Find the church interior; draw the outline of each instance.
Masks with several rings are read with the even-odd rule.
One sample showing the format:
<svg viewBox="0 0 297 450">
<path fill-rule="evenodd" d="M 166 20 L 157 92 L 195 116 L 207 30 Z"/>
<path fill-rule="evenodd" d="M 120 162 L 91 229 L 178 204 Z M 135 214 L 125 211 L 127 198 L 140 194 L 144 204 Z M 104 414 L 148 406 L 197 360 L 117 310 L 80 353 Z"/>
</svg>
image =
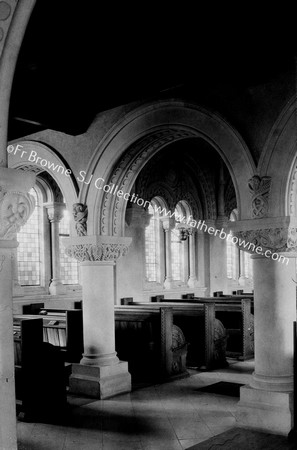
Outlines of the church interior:
<svg viewBox="0 0 297 450">
<path fill-rule="evenodd" d="M 273 24 L 265 30 L 255 20 L 252 35 L 242 24 L 207 22 L 182 10 L 147 7 L 134 11 L 116 6 L 52 0 L 6 0 L 0 3 L 0 122 L 1 168 L 0 284 L 1 294 L 0 323 L 0 447 L 5 450 L 24 449 L 201 449 L 219 442 L 222 448 L 231 448 L 226 443 L 235 429 L 263 433 L 286 447 L 288 435 L 295 436 L 294 407 L 294 354 L 296 334 L 297 168 L 296 137 L 296 52 L 288 35 L 276 36 Z M 206 447 L 198 446 L 207 440 L 218 438 Z"/>
</svg>

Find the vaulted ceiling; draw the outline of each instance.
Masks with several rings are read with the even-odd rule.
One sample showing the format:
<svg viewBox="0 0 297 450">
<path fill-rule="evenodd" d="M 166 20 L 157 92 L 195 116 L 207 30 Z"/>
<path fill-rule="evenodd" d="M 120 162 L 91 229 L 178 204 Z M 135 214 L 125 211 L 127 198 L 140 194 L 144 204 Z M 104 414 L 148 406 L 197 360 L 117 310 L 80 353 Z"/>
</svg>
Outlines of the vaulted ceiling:
<svg viewBox="0 0 297 450">
<path fill-rule="evenodd" d="M 290 69 L 294 63 L 295 50 L 289 36 L 277 33 L 273 26 L 267 28 L 267 22 L 255 21 L 244 25 L 240 17 L 220 20 L 220 13 L 215 19 L 211 13 L 205 14 L 181 5 L 176 9 L 145 2 L 133 7 L 126 3 L 121 8 L 113 3 L 95 1 L 85 2 L 73 0 L 38 0 L 28 25 L 16 68 L 11 99 L 9 131 L 9 140 L 17 138 L 46 128 L 50 128 L 74 135 L 84 133 L 97 113 L 131 101 L 151 99 L 163 96 L 179 96 L 194 90 L 199 91 L 232 85 L 242 89 L 261 83 L 282 72 Z"/>
</svg>

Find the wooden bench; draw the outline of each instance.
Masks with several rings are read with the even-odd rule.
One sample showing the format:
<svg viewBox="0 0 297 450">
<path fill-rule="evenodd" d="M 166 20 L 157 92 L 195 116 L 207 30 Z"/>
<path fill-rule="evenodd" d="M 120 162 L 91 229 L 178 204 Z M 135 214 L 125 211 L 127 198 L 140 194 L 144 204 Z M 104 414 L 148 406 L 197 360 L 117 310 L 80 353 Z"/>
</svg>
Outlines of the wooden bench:
<svg viewBox="0 0 297 450">
<path fill-rule="evenodd" d="M 33 318 L 37 316 L 42 318 L 43 322 L 43 341 L 51 344 L 59 348 L 64 355 L 64 360 L 69 363 L 79 362 L 82 357 L 83 347 L 83 332 L 82 309 L 76 309 L 50 308 L 44 308 L 42 304 L 35 304 L 31 305 L 24 305 L 23 310 L 24 315 L 29 318 Z"/>
<path fill-rule="evenodd" d="M 188 375 L 186 368 L 186 364 L 187 344 L 181 329 L 173 324 L 172 308 L 160 305 L 150 308 L 144 308 L 127 305 L 115 306 L 115 340 L 116 350 L 119 358 L 129 362 L 129 370 L 134 380 L 156 380 L 174 378 Z"/>
<path fill-rule="evenodd" d="M 55 421 L 62 418 L 66 411 L 67 402 L 66 391 L 66 385 L 64 375 L 64 363 L 60 353 L 55 347 L 50 344 L 43 342 L 43 326 L 42 319 L 37 317 L 30 318 L 22 315 L 14 315 L 13 320 L 14 346 L 15 372 L 15 379 L 17 412 L 20 418 L 28 421 L 45 420 Z"/>
<path fill-rule="evenodd" d="M 208 297 L 189 299 L 185 301 L 180 299 L 161 299 L 159 303 L 174 304 L 180 304 L 184 305 L 189 304 L 210 304 L 215 303 L 216 318 L 220 320 L 228 332 L 228 340 L 226 352 L 226 355 L 230 357 L 235 357 L 241 360 L 246 360 L 254 357 L 254 310 L 253 295 L 244 294 L 243 295 L 239 295 L 215 297 Z"/>
<path fill-rule="evenodd" d="M 225 349 L 226 349 L 227 334 L 222 324 L 215 316 L 215 302 L 207 302 L 204 304 L 192 304 L 179 299 L 179 303 L 170 301 L 164 302 L 133 302 L 133 306 L 141 314 L 145 311 L 158 311 L 164 306 L 172 308 L 173 320 L 174 324 L 182 330 L 186 340 L 189 344 L 187 358 L 187 367 L 197 367 L 202 370 L 206 370 L 227 366 Z"/>
</svg>

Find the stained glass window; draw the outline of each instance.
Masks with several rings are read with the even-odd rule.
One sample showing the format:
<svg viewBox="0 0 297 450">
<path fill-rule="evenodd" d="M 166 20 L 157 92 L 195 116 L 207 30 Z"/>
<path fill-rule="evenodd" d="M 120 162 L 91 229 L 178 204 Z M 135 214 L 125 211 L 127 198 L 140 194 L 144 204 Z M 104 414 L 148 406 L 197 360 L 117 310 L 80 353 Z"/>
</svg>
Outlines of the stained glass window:
<svg viewBox="0 0 297 450">
<path fill-rule="evenodd" d="M 78 261 L 73 258 L 69 257 L 65 252 L 65 248 L 62 242 L 62 237 L 69 237 L 70 233 L 70 216 L 69 211 L 65 210 L 62 220 L 59 223 L 59 235 L 60 243 L 59 241 L 60 253 L 60 277 L 63 284 L 78 284 L 79 280 L 78 279 L 78 273 L 79 265 Z"/>
<path fill-rule="evenodd" d="M 40 199 L 35 189 L 32 188 L 29 192 L 35 199 L 35 208 L 33 213 L 17 235 L 17 239 L 19 243 L 17 250 L 18 268 L 18 280 L 21 285 L 36 286 L 41 284 L 41 249 L 42 229 L 42 223 L 43 219 L 42 214 L 42 209 Z"/>
<path fill-rule="evenodd" d="M 148 207 L 148 211 L 151 216 L 150 223 L 145 229 L 145 257 L 146 273 L 146 277 L 147 281 L 156 282 L 160 282 L 160 233 L 159 216 L 154 207 L 154 202 Z"/>
</svg>

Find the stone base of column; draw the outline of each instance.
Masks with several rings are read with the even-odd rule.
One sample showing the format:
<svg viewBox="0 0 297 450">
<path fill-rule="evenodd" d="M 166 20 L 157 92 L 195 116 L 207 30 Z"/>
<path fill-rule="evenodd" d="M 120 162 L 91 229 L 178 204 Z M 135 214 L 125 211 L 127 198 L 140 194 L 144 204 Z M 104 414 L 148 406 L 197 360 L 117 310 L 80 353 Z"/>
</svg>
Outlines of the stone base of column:
<svg viewBox="0 0 297 450">
<path fill-rule="evenodd" d="M 124 393 L 131 392 L 131 376 L 128 370 L 128 363 L 121 361 L 117 364 L 108 366 L 93 366 L 78 364 L 72 364 L 72 373 L 69 382 L 69 392 L 76 394 L 94 398 L 103 399 Z"/>
<path fill-rule="evenodd" d="M 53 280 L 50 285 L 49 287 L 49 291 L 51 295 L 61 295 L 66 294 L 67 290 L 65 285 L 62 282 L 56 281 Z"/>
<path fill-rule="evenodd" d="M 293 426 L 293 392 L 279 392 L 256 389 L 249 386 L 244 386 L 240 388 L 240 400 L 237 406 L 236 417 L 238 426 L 248 428 L 256 429 L 260 431 L 270 432 L 275 434 L 288 435 Z"/>
<path fill-rule="evenodd" d="M 193 288 L 195 288 L 197 285 L 197 278 L 195 277 L 191 277 L 189 278 L 187 283 L 188 287 Z"/>
<path fill-rule="evenodd" d="M 164 288 L 167 289 L 171 289 L 172 287 L 172 279 L 170 278 L 166 278 L 164 282 Z"/>
</svg>

